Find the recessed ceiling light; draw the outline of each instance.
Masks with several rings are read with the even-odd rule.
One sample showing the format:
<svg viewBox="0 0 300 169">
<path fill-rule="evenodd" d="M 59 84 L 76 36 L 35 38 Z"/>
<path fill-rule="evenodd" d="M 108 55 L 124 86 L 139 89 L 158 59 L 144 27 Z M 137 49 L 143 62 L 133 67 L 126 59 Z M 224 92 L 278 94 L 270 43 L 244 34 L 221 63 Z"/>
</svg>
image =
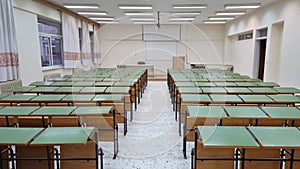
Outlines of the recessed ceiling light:
<svg viewBox="0 0 300 169">
<path fill-rule="evenodd" d="M 210 17 L 207 19 L 212 20 L 224 20 L 222 21 L 227 20 L 233 20 L 234 18 L 235 17 L 225 16 L 223 17 Z"/>
<path fill-rule="evenodd" d="M 130 20 L 135 21 L 155 21 L 155 19 L 153 18 L 130 18 Z"/>
<path fill-rule="evenodd" d="M 115 21 L 97 21 L 97 23 L 102 24 L 119 24 L 119 22 Z"/>
<path fill-rule="evenodd" d="M 250 4 L 227 4 L 225 5 L 225 9 L 254 9 L 259 7 L 262 5 L 259 3 L 252 4 L 254 3 Z"/>
<path fill-rule="evenodd" d="M 204 24 L 224 24 L 227 22 L 225 21 L 203 21 Z"/>
<path fill-rule="evenodd" d="M 113 21 L 114 19 L 114 17 L 90 17 L 92 18 L 88 18 L 92 20 L 96 20 L 99 21 L 97 20 L 108 21 Z"/>
<path fill-rule="evenodd" d="M 172 15 L 198 15 L 202 12 L 200 11 L 197 11 L 193 12 L 172 12 Z"/>
<path fill-rule="evenodd" d="M 152 9 L 152 5 L 119 5 L 119 9 L 123 9 L 138 10 L 147 10 Z"/>
<path fill-rule="evenodd" d="M 243 15 L 247 13 L 244 11 L 219 11 L 215 13 L 217 14 L 215 15 L 220 16 L 230 16 L 239 15 Z"/>
<path fill-rule="evenodd" d="M 93 4 L 65 4 L 63 5 L 65 8 L 74 9 L 99 9 L 99 5 Z"/>
<path fill-rule="evenodd" d="M 201 4 L 191 4 L 187 5 L 181 4 L 183 5 L 173 5 L 173 9 L 203 9 L 207 8 L 207 5 Z"/>
<path fill-rule="evenodd" d="M 155 22 L 132 22 L 135 24 L 155 24 Z"/>
<path fill-rule="evenodd" d="M 128 16 L 151 16 L 155 14 L 152 12 L 125 12 L 125 15 Z"/>
<path fill-rule="evenodd" d="M 195 18 L 170 18 L 170 21 L 191 21 L 195 20 Z"/>
<path fill-rule="evenodd" d="M 77 12 L 78 14 L 83 15 L 107 15 L 107 12 Z"/>
</svg>

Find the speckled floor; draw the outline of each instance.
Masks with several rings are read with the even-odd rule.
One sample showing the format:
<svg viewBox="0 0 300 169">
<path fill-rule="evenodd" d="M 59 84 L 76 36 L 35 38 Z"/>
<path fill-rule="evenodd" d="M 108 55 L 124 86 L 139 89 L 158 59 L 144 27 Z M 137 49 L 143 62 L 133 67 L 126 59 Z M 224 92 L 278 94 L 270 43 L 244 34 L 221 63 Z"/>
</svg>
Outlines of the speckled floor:
<svg viewBox="0 0 300 169">
<path fill-rule="evenodd" d="M 178 134 L 178 123 L 174 120 L 174 116 L 166 82 L 149 82 L 140 104 L 138 105 L 138 109 L 134 113 L 134 117 L 133 121 L 128 123 L 128 132 L 126 136 L 123 136 L 122 126 L 119 125 L 119 154 L 115 160 L 112 159 L 112 143 L 102 142 L 100 144 L 104 149 L 105 156 L 104 159 L 104 169 L 161 169 L 165 168 L 182 169 L 190 168 L 190 151 L 193 143 L 188 143 L 188 159 L 183 159 L 182 148 L 182 138 Z"/>
</svg>

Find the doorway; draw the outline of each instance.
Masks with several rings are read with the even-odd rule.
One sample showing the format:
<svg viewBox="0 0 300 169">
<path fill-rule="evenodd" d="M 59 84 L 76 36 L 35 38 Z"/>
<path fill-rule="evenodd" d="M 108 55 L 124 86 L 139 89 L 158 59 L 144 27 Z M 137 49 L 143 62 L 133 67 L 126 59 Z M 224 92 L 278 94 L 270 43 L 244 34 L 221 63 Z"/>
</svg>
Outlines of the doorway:
<svg viewBox="0 0 300 169">
<path fill-rule="evenodd" d="M 259 46 L 259 59 L 258 74 L 258 79 L 264 80 L 264 74 L 265 66 L 266 46 L 267 40 L 265 39 L 261 39 L 263 40 L 258 40 Z"/>
<path fill-rule="evenodd" d="M 262 29 L 258 30 L 257 29 L 256 36 L 255 53 L 254 62 L 253 73 L 253 77 L 256 78 L 263 80 L 264 80 L 265 72 L 266 57 L 267 39 L 267 28 Z"/>
</svg>

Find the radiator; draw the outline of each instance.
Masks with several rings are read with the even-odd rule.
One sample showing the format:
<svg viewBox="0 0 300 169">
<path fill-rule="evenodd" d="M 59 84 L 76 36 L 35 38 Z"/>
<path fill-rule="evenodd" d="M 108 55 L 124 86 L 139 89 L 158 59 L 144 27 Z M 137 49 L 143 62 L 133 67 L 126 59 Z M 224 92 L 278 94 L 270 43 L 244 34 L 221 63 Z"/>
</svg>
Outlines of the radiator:
<svg viewBox="0 0 300 169">
<path fill-rule="evenodd" d="M 0 82 L 0 94 L 11 94 L 10 92 L 6 92 L 9 88 L 18 86 L 22 86 L 22 81 L 20 79 L 16 79 L 18 80 L 14 80 L 5 82 Z"/>
</svg>

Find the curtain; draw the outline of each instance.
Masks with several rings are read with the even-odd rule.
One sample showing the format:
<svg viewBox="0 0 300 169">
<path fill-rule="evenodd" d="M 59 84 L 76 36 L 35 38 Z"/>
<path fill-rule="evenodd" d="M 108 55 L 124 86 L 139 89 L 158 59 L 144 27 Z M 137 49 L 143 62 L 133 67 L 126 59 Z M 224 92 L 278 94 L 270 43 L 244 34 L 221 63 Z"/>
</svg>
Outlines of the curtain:
<svg viewBox="0 0 300 169">
<path fill-rule="evenodd" d="M 19 75 L 19 62 L 17 50 L 16 34 L 14 20 L 13 11 L 12 0 L 0 0 L 0 81 L 7 81 L 17 79 Z"/>
<path fill-rule="evenodd" d="M 78 27 L 77 20 L 75 17 L 62 13 L 62 21 L 63 37 L 64 57 L 64 64 L 65 68 L 77 68 L 81 67 L 80 54 L 79 35 L 79 31 Z"/>
<path fill-rule="evenodd" d="M 90 66 L 92 64 L 91 51 L 91 44 L 89 32 L 88 23 L 83 21 L 81 22 L 82 24 L 81 23 L 82 31 L 82 47 L 81 52 L 82 52 L 81 54 L 83 66 Z"/>
<path fill-rule="evenodd" d="M 101 63 L 101 59 L 100 46 L 100 28 L 95 26 L 94 27 L 94 34 L 93 38 L 94 44 L 94 63 L 97 65 Z"/>
</svg>

